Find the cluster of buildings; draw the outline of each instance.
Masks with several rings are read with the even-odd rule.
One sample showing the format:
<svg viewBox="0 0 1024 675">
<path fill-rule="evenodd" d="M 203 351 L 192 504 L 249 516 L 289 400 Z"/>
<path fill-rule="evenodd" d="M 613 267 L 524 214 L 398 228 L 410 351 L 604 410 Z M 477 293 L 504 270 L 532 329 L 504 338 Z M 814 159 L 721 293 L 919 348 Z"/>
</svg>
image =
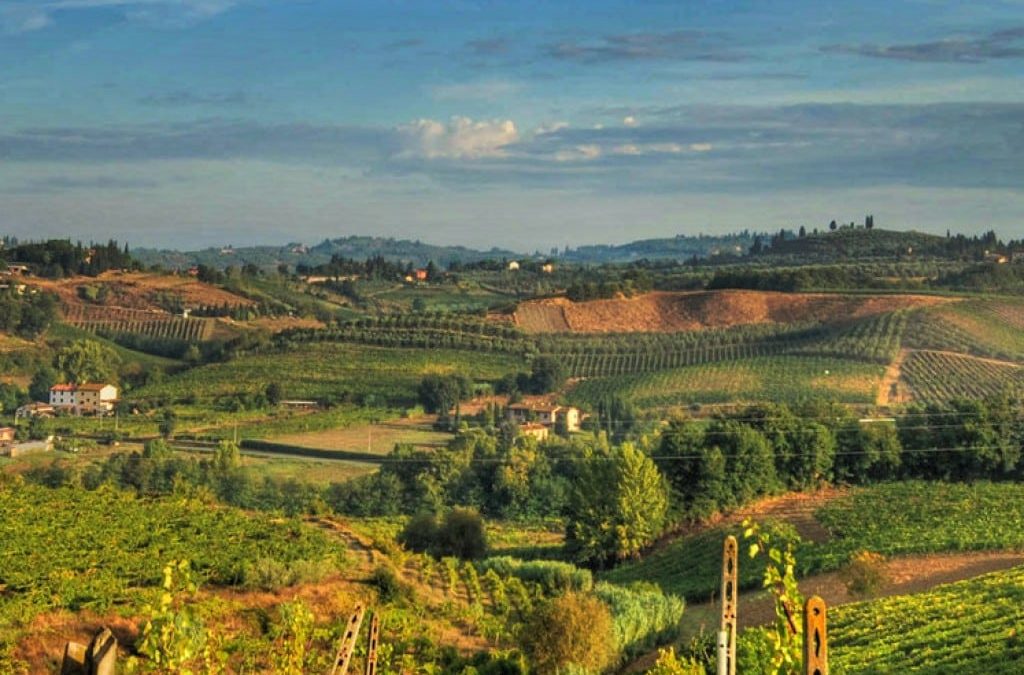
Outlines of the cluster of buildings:
<svg viewBox="0 0 1024 675">
<path fill-rule="evenodd" d="M 508 410 L 508 415 L 518 426 L 521 434 L 533 437 L 541 441 L 546 440 L 559 426 L 565 433 L 580 432 L 581 414 L 577 407 L 546 404 L 534 404 L 520 403 L 509 405 Z"/>
<path fill-rule="evenodd" d="M 77 415 L 104 415 L 112 413 L 118 400 L 118 390 L 114 385 L 103 383 L 90 383 L 88 384 L 57 384 L 50 388 L 48 402 L 35 402 L 19 407 L 16 412 L 16 418 L 49 417 L 61 412 Z"/>
</svg>

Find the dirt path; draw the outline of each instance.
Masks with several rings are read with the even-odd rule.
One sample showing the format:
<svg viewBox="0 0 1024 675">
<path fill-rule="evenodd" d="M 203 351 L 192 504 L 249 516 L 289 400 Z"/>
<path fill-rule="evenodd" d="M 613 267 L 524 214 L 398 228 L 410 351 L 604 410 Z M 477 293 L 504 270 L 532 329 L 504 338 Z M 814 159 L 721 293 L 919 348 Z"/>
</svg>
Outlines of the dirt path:
<svg viewBox="0 0 1024 675">
<path fill-rule="evenodd" d="M 957 552 L 892 558 L 884 563 L 886 582 L 876 593 L 866 597 L 854 597 L 848 592 L 839 572 L 831 572 L 807 578 L 798 582 L 804 596 L 819 595 L 831 607 L 861 600 L 920 593 L 940 585 L 976 577 L 991 572 L 1007 569 L 1024 563 L 1024 552 Z M 767 624 L 774 620 L 774 601 L 765 591 L 750 591 L 740 594 L 738 617 L 740 628 Z M 688 605 L 684 622 L 684 637 L 688 638 L 698 633 L 701 627 L 711 631 L 717 626 L 719 609 L 716 602 Z"/>
<path fill-rule="evenodd" d="M 724 526 L 737 525 L 748 518 L 759 520 L 770 518 L 787 521 L 794 526 L 802 539 L 818 543 L 825 541 L 829 538 L 829 533 L 814 517 L 815 512 L 828 503 L 849 493 L 849 488 L 829 486 L 809 493 L 797 492 L 762 499 L 728 515 L 715 517 L 676 530 L 665 536 L 653 546 L 651 550 L 658 550 L 681 538 L 696 535 L 706 531 Z"/>
<path fill-rule="evenodd" d="M 831 572 L 810 577 L 799 581 L 799 587 L 804 596 L 820 595 L 830 608 L 856 601 L 925 592 L 940 585 L 968 579 L 1024 564 L 1024 552 L 957 552 L 892 558 L 884 563 L 886 582 L 877 592 L 865 597 L 854 597 L 848 592 L 839 572 Z M 720 607 L 717 603 L 687 604 L 680 633 L 674 644 L 685 646 L 694 637 L 702 633 L 714 633 L 718 628 Z M 773 598 L 766 591 L 749 591 L 740 594 L 738 616 L 740 628 L 770 624 L 775 619 Z M 652 666 L 657 656 L 656 651 L 636 660 L 622 671 L 629 673 L 643 672 Z"/>
<path fill-rule="evenodd" d="M 905 397 L 900 395 L 899 388 L 899 382 L 901 375 L 901 369 L 904 362 L 910 351 L 907 349 L 900 349 L 894 359 L 888 366 L 880 383 L 876 400 L 876 405 L 880 407 L 885 407 L 898 403 L 902 403 Z"/>
</svg>

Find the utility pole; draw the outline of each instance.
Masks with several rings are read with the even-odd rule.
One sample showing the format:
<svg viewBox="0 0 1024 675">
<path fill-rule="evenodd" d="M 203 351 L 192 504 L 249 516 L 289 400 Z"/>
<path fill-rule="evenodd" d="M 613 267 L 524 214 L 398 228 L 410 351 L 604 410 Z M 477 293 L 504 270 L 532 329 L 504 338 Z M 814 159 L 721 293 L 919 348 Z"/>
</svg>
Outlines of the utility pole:
<svg viewBox="0 0 1024 675">
<path fill-rule="evenodd" d="M 725 540 L 723 549 L 722 582 L 721 600 L 722 604 L 720 629 L 718 635 L 717 647 L 718 661 L 717 675 L 736 675 L 737 596 L 738 576 L 738 547 L 736 538 L 730 534 Z"/>
</svg>

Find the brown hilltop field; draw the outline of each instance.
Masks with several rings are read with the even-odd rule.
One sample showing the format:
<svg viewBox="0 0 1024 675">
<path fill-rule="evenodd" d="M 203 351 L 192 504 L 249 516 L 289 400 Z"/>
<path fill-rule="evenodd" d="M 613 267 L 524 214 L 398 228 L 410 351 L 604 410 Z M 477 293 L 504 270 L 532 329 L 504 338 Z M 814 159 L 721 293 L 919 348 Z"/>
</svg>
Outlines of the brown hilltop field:
<svg viewBox="0 0 1024 675">
<path fill-rule="evenodd" d="M 78 288 L 92 286 L 105 286 L 108 294 L 103 304 L 129 309 L 148 310 L 160 310 L 159 296 L 176 296 L 187 307 L 210 306 L 249 306 L 254 304 L 251 300 L 209 284 L 203 283 L 188 275 L 158 274 L 139 272 L 108 271 L 96 277 L 77 276 L 58 280 L 35 278 L 31 280 L 32 285 L 56 293 L 65 305 L 81 304 Z"/>
<path fill-rule="evenodd" d="M 522 303 L 514 314 L 515 323 L 528 333 L 560 332 L 595 333 L 670 332 L 720 328 L 742 325 L 807 321 L 829 322 L 861 318 L 899 310 L 930 306 L 951 301 L 947 298 L 924 295 L 853 295 L 741 290 L 717 290 L 690 292 L 654 292 L 632 297 L 574 302 L 565 298 L 554 298 Z"/>
</svg>

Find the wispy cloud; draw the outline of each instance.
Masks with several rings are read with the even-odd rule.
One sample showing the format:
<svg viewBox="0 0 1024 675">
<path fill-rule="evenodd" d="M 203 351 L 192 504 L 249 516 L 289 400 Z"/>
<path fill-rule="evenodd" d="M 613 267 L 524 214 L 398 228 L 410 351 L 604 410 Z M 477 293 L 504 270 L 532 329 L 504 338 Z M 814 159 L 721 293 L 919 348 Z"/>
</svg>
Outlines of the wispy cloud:
<svg viewBox="0 0 1024 675">
<path fill-rule="evenodd" d="M 916 43 L 885 45 L 866 44 L 862 45 L 830 45 L 820 48 L 826 53 L 851 54 L 868 57 L 908 61 L 929 62 L 978 63 L 999 59 L 1024 58 L 1024 27 L 1016 27 L 977 37 L 953 37 L 936 41 Z"/>
<path fill-rule="evenodd" d="M 465 43 L 466 49 L 477 56 L 489 56 L 505 54 L 510 50 L 511 42 L 506 38 L 497 37 L 486 39 L 471 40 Z"/>
<path fill-rule="evenodd" d="M 592 41 L 564 41 L 546 46 L 546 53 L 553 58 L 589 64 L 618 61 L 680 60 L 695 61 L 716 61 L 727 62 L 743 60 L 745 56 L 705 32 L 688 30 L 678 30 L 666 32 L 650 32 L 607 35 Z"/>
<path fill-rule="evenodd" d="M 251 96 L 242 91 L 224 92 L 201 92 L 186 90 L 178 90 L 164 93 L 146 95 L 138 99 L 139 103 L 150 106 L 163 107 L 210 106 L 234 106 L 250 104 L 252 100 Z"/>
<path fill-rule="evenodd" d="M 0 7 L 0 24 L 7 33 L 24 33 L 43 29 L 51 25 L 61 13 L 99 9 L 113 9 L 121 11 L 125 18 L 164 25 L 186 25 L 218 15 L 247 0 L 10 0 Z"/>
<path fill-rule="evenodd" d="M 489 80 L 485 81 L 437 85 L 430 88 L 431 96 L 437 100 L 475 100 L 493 102 L 516 94 L 521 88 L 520 84 L 505 80 Z"/>
<path fill-rule="evenodd" d="M 82 177 L 78 176 L 54 175 L 45 177 L 30 179 L 11 189 L 11 192 L 22 193 L 53 193 L 71 190 L 106 190 L 145 189 L 158 187 L 159 183 L 152 180 L 103 175 Z"/>
</svg>

